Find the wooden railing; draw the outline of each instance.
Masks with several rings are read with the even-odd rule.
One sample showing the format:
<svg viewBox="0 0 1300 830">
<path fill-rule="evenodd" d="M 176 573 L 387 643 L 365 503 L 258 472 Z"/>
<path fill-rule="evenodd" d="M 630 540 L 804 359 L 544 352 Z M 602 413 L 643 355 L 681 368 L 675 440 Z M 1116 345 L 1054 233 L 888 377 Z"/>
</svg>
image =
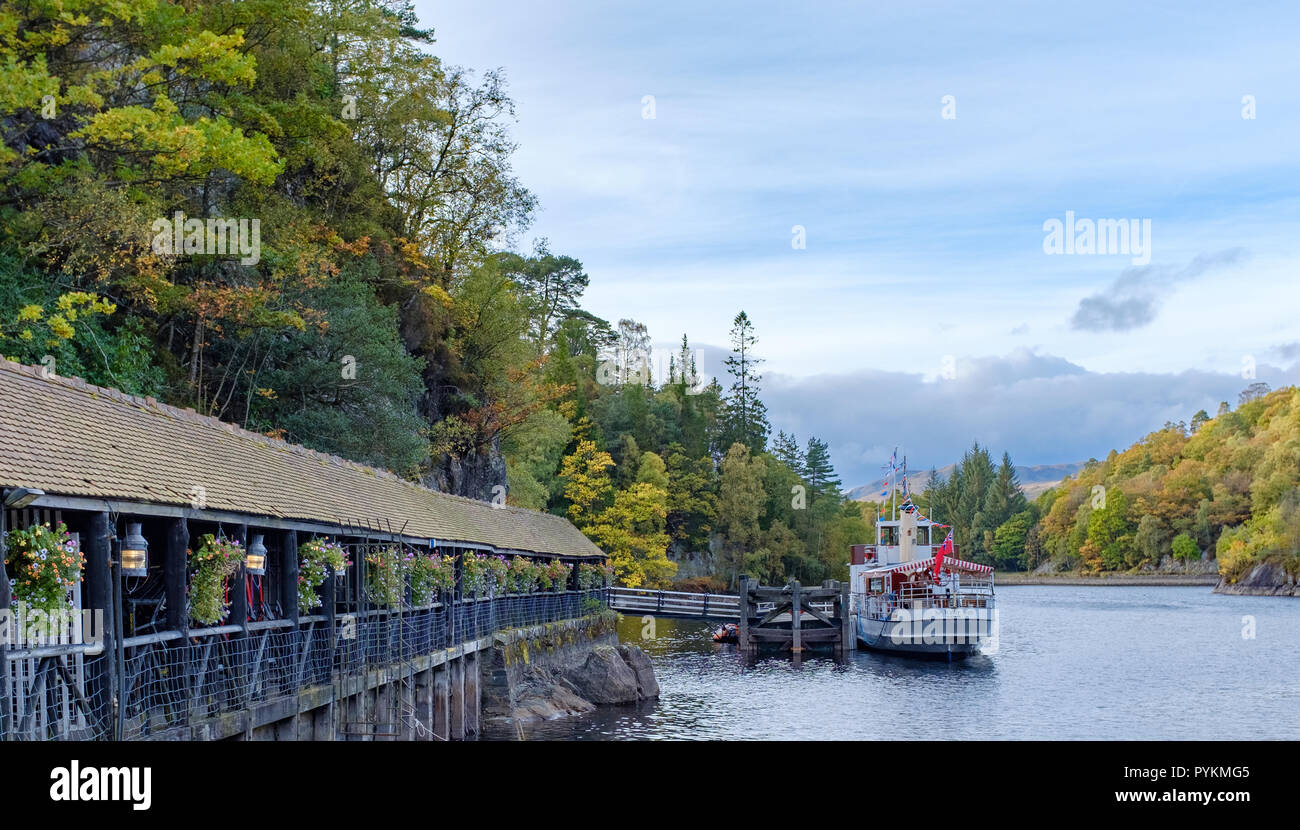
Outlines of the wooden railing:
<svg viewBox="0 0 1300 830">
<path fill-rule="evenodd" d="M 733 620 L 738 619 L 740 614 L 740 601 L 738 595 L 682 592 L 615 587 L 609 589 L 610 605 L 612 609 L 630 614 L 647 614 L 670 617 Z"/>
<path fill-rule="evenodd" d="M 63 643 L 2 652 L 9 668 L 8 710 L 0 721 L 0 740 L 80 740 L 145 738 L 255 704 L 290 696 L 374 665 L 390 665 L 486 637 L 499 630 L 584 617 L 608 605 L 605 589 L 475 598 L 398 610 L 382 609 L 350 614 L 303 616 L 298 621 L 272 620 L 181 631 L 165 631 L 124 639 L 120 648 L 105 648 L 103 643 Z"/>
</svg>

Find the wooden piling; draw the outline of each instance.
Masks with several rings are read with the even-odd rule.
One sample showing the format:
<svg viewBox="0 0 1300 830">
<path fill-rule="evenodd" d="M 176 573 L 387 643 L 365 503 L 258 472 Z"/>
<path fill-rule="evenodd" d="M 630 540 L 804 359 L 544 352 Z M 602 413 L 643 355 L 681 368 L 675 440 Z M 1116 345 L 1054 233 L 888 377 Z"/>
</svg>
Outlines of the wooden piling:
<svg viewBox="0 0 1300 830">
<path fill-rule="evenodd" d="M 435 740 L 446 741 L 450 739 L 450 694 L 449 665 L 445 663 L 435 669 L 433 681 L 433 732 Z"/>
<path fill-rule="evenodd" d="M 738 582 L 739 608 L 740 612 L 738 624 L 738 643 L 742 652 L 747 651 L 750 647 L 749 625 L 750 613 L 750 595 L 747 575 L 740 575 Z"/>
<path fill-rule="evenodd" d="M 463 659 L 465 667 L 464 695 L 464 722 L 466 736 L 478 736 L 480 727 L 480 692 L 479 688 L 480 672 L 478 653 L 474 652 L 465 655 Z"/>
<path fill-rule="evenodd" d="M 464 740 L 465 736 L 465 669 L 463 657 L 457 657 L 450 662 L 450 709 L 449 720 L 451 740 Z"/>
<path fill-rule="evenodd" d="M 857 646 L 856 633 L 854 629 L 854 621 L 850 613 L 851 605 L 850 582 L 839 583 L 840 593 L 838 608 L 839 617 L 841 624 L 841 635 L 840 650 L 844 652 L 856 650 Z"/>
<path fill-rule="evenodd" d="M 801 594 L 801 583 L 797 580 L 792 580 L 789 585 L 791 596 L 791 651 L 795 653 L 802 653 L 801 628 L 802 609 Z"/>
</svg>

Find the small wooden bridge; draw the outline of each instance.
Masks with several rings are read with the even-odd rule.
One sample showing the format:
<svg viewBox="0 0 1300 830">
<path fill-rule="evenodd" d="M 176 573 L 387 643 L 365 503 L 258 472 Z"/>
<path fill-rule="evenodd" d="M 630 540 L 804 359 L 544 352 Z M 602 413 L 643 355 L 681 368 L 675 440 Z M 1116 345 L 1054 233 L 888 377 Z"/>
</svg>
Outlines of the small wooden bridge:
<svg viewBox="0 0 1300 830">
<path fill-rule="evenodd" d="M 627 614 L 736 622 L 740 647 L 744 650 L 755 650 L 764 646 L 772 646 L 797 653 L 807 646 L 830 646 L 844 651 L 856 648 L 856 638 L 849 612 L 849 584 L 828 580 L 819 587 L 803 586 L 797 581 L 778 587 L 760 586 L 757 581 L 741 575 L 739 594 L 707 594 L 614 587 L 609 590 L 610 608 Z"/>
<path fill-rule="evenodd" d="M 740 616 L 740 597 L 733 594 L 710 594 L 615 587 L 609 589 L 610 607 L 615 610 L 632 615 L 642 614 L 683 619 L 699 619 L 737 622 Z"/>
</svg>

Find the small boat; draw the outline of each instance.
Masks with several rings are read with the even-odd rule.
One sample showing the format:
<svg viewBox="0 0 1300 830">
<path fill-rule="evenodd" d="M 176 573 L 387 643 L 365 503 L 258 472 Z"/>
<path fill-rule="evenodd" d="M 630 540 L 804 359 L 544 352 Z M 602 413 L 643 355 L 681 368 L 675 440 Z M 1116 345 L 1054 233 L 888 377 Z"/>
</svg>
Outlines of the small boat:
<svg viewBox="0 0 1300 830">
<path fill-rule="evenodd" d="M 734 623 L 723 623 L 712 635 L 713 641 L 719 643 L 739 643 L 739 635 L 738 624 Z"/>
<path fill-rule="evenodd" d="M 958 559 L 950 528 L 925 518 L 910 502 L 894 519 L 877 522 L 877 545 L 852 545 L 850 572 L 854 625 L 858 642 L 867 649 L 923 656 L 961 658 L 982 649 L 986 652 L 996 649 L 997 626 L 992 567 Z M 944 530 L 950 530 L 941 542 L 940 537 Z"/>
</svg>

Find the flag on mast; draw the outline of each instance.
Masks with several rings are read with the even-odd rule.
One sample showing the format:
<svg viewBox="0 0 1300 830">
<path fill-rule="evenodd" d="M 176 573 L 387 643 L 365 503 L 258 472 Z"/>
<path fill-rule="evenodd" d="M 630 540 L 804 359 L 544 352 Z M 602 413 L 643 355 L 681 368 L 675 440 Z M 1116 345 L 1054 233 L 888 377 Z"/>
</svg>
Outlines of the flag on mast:
<svg viewBox="0 0 1300 830">
<path fill-rule="evenodd" d="M 953 532 L 950 530 L 943 544 L 935 554 L 934 573 L 934 578 L 938 580 L 943 559 L 945 555 L 953 555 Z"/>
</svg>

